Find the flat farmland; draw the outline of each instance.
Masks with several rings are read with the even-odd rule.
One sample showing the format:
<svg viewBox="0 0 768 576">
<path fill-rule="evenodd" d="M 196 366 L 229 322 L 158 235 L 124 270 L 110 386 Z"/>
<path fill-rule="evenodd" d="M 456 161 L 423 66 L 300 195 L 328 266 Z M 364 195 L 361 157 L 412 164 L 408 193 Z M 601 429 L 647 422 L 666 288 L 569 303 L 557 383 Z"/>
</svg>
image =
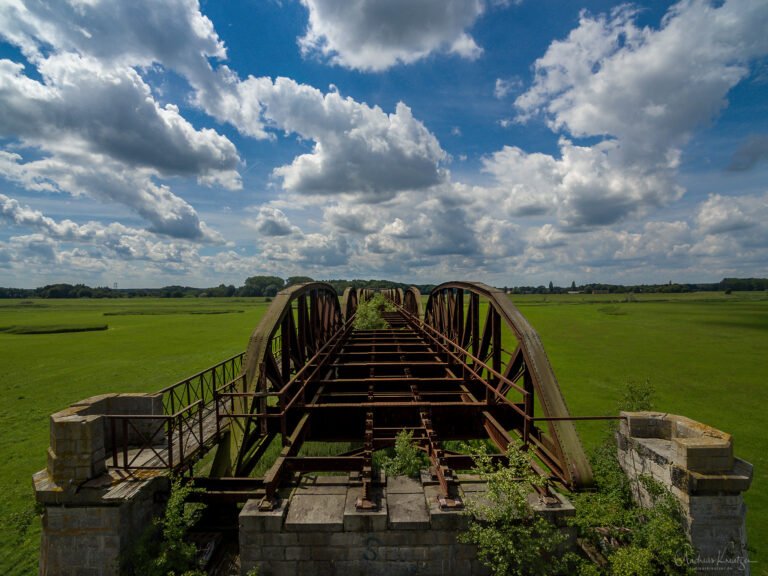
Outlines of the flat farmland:
<svg viewBox="0 0 768 576">
<path fill-rule="evenodd" d="M 36 574 L 40 539 L 40 522 L 35 515 L 31 474 L 45 467 L 49 433 L 48 416 L 83 398 L 107 392 L 151 392 L 171 384 L 244 350 L 249 337 L 268 305 L 262 298 L 234 299 L 199 299 L 37 300 L 32 301 L 0 300 L 0 330 L 11 327 L 20 334 L 0 332 L 0 493 L 0 574 Z M 23 333 L 48 330 L 100 328 L 106 323 L 107 330 L 45 334 Z"/>
<path fill-rule="evenodd" d="M 197 299 L 69 300 L 0 300 L 0 459 L 0 574 L 35 574 L 40 537 L 39 520 L 35 515 L 31 475 L 45 466 L 49 415 L 82 398 L 108 392 L 147 392 L 157 390 L 243 350 L 252 331 L 268 306 L 262 299 Z M 755 574 L 768 573 L 768 498 L 765 442 L 765 410 L 768 403 L 768 296 L 764 293 L 704 293 L 679 295 L 524 295 L 511 298 L 540 334 L 573 415 L 613 415 L 626 382 L 648 382 L 655 388 L 657 409 L 689 416 L 733 434 L 736 454 L 755 465 L 754 487 L 746 494 L 750 543 Z M 604 423 L 578 424 L 585 445 L 593 446 L 604 434 Z"/>
</svg>

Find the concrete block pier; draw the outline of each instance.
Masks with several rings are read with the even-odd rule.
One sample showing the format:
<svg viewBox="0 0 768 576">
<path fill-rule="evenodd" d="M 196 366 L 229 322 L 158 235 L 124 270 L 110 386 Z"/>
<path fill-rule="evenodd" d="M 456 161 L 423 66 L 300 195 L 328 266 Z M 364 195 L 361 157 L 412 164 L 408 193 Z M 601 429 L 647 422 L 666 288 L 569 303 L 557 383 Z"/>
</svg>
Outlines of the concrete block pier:
<svg viewBox="0 0 768 576">
<path fill-rule="evenodd" d="M 270 576 L 295 575 L 422 575 L 426 576 L 481 575 L 490 573 L 476 560 L 475 546 L 457 543 L 457 535 L 466 528 L 468 519 L 461 509 L 441 509 L 436 485 L 402 477 L 391 477 L 373 486 L 372 497 L 379 507 L 371 511 L 359 511 L 354 507 L 361 488 L 345 476 L 321 476 L 316 478 L 304 477 L 298 486 L 285 492 L 274 510 L 262 511 L 257 500 L 248 501 L 239 515 L 241 575 L 258 566 L 260 575 Z M 464 498 L 482 498 L 485 486 L 477 477 L 460 475 L 457 491 Z M 546 513 L 561 526 L 575 510 L 564 497 L 558 504 L 547 506 Z"/>
<path fill-rule="evenodd" d="M 33 480 L 37 502 L 44 506 L 39 571 L 40 576 L 118 575 L 122 557 L 128 552 L 155 515 L 160 514 L 164 507 L 158 503 L 158 496 L 169 493 L 169 480 L 160 470 L 142 470 L 131 473 L 117 468 L 111 468 L 106 448 L 122 441 L 122 437 L 113 438 L 125 433 L 108 425 L 108 414 L 138 414 L 146 417 L 127 432 L 127 441 L 133 441 L 132 435 L 151 438 L 156 442 L 164 442 L 162 422 L 153 417 L 163 413 L 162 400 L 160 394 L 105 394 L 81 401 L 50 416 L 50 445 L 48 449 L 47 467 L 34 475 Z M 160 423 L 160 434 L 153 433 Z"/>
<path fill-rule="evenodd" d="M 699 574 L 714 575 L 750 575 L 750 566 L 747 553 L 746 510 L 742 495 L 750 486 L 753 473 L 752 464 L 733 456 L 733 441 L 729 434 L 682 416 L 657 412 L 621 412 L 623 418 L 617 436 L 619 461 L 630 480 L 636 480 L 643 475 L 650 476 L 666 487 L 679 502 L 683 512 L 689 538 L 697 552 L 697 558 L 683 559 L 696 569 Z M 639 482 L 635 482 L 637 498 L 641 504 L 649 504 L 650 498 Z"/>
</svg>

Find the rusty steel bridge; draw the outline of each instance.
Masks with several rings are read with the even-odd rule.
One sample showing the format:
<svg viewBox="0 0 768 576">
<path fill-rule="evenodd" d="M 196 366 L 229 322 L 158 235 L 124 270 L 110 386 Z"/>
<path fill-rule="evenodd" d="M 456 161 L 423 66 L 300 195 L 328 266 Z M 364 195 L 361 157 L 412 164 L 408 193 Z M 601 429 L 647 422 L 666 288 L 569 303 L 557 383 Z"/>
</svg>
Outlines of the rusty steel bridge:
<svg viewBox="0 0 768 576">
<path fill-rule="evenodd" d="M 211 501 L 239 502 L 258 497 L 264 509 L 276 504 L 280 489 L 305 472 L 350 472 L 360 484 L 359 507 L 374 507 L 369 493 L 374 479 L 373 452 L 394 445 L 397 433 L 406 429 L 430 461 L 430 473 L 439 485 L 441 506 L 460 506 L 452 489 L 457 471 L 473 468 L 472 456 L 445 447 L 448 441 L 488 440 L 495 448 L 494 459 L 503 461 L 509 445 L 519 442 L 532 454 L 532 466 L 540 474 L 570 490 L 591 485 L 592 473 L 573 421 L 583 419 L 571 416 L 538 334 L 502 291 L 477 282 L 447 282 L 433 289 L 424 307 L 421 293 L 415 288 L 382 291 L 395 310 L 384 313 L 388 329 L 356 330 L 353 325 L 358 303 L 373 297 L 373 291 L 348 288 L 341 297 L 328 283 L 315 282 L 287 288 L 276 296 L 251 337 L 246 351 L 161 391 L 164 415 L 107 415 L 112 446 L 107 446 L 107 466 L 115 473 L 132 474 L 145 469 L 188 473 Z M 302 449 L 309 441 L 344 446 L 344 451 L 324 456 L 308 456 Z M 211 473 L 196 477 L 196 465 L 205 457 Z"/>
</svg>

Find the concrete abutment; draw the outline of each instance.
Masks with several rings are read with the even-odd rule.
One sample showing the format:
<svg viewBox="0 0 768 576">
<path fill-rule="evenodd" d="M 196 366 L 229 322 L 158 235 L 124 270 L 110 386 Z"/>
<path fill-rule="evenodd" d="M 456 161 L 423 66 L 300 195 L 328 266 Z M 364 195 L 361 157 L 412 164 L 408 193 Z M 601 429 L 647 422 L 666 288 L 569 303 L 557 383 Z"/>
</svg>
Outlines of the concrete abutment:
<svg viewBox="0 0 768 576">
<path fill-rule="evenodd" d="M 414 575 L 437 576 L 460 575 L 483 575 L 491 573 L 477 560 L 476 546 L 458 542 L 458 535 L 467 528 L 468 516 L 459 509 L 440 509 L 437 484 L 401 477 L 388 477 L 385 484 L 373 487 L 373 498 L 379 505 L 374 511 L 359 511 L 354 507 L 361 488 L 344 477 L 305 477 L 297 488 L 285 493 L 274 510 L 262 511 L 257 500 L 250 500 L 239 515 L 241 575 L 258 566 L 259 574 L 279 576 L 288 575 Z M 481 499 L 486 486 L 478 477 L 459 475 L 457 489 L 463 500 Z M 560 496 L 558 503 L 548 505 L 543 513 L 567 532 L 566 519 L 575 512 L 568 499 Z"/>
<path fill-rule="evenodd" d="M 750 486 L 753 472 L 751 464 L 734 456 L 732 439 L 729 434 L 682 416 L 657 412 L 622 412 L 623 419 L 617 433 L 618 456 L 621 466 L 635 487 L 635 497 L 641 505 L 648 505 L 652 499 L 639 480 L 643 475 L 652 478 L 668 489 L 680 504 L 689 538 L 697 553 L 697 557 L 680 559 L 695 568 L 699 575 L 750 575 L 750 567 L 747 550 L 746 509 L 742 495 Z"/>
</svg>

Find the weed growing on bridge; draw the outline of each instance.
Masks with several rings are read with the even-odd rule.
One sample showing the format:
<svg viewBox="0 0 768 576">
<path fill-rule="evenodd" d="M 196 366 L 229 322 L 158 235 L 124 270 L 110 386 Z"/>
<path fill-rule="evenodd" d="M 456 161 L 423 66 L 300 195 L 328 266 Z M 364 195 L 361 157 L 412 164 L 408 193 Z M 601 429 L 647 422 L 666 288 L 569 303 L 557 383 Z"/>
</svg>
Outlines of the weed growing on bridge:
<svg viewBox="0 0 768 576">
<path fill-rule="evenodd" d="M 361 330 L 384 329 L 389 327 L 388 323 L 382 318 L 381 313 L 384 311 L 389 311 L 394 310 L 392 306 L 384 297 L 381 293 L 376 293 L 371 299 L 359 303 L 355 314 L 354 329 Z"/>
<path fill-rule="evenodd" d="M 577 515 L 571 520 L 591 561 L 579 557 L 572 553 L 559 554 L 567 539 L 556 527 L 533 512 L 529 499 L 532 487 L 543 487 L 547 481 L 531 470 L 530 456 L 513 445 L 508 450 L 509 466 L 494 465 L 484 449 L 473 449 L 477 472 L 488 482 L 487 503 L 468 502 L 467 508 L 472 518 L 468 531 L 461 536 L 461 541 L 478 545 L 478 558 L 496 575 L 517 574 L 579 574 L 583 576 L 639 576 L 688 575 L 695 571 L 682 560 L 695 556 L 694 551 L 686 536 L 679 504 L 665 487 L 649 477 L 641 477 L 639 486 L 632 485 L 618 463 L 614 423 L 607 431 L 603 442 L 591 452 L 596 491 L 572 495 Z M 640 384 L 630 383 L 624 391 L 619 410 L 653 410 L 653 389 L 647 381 Z M 652 508 L 642 508 L 635 503 L 632 492 L 641 489 L 652 499 Z"/>
<path fill-rule="evenodd" d="M 693 569 L 680 559 L 694 557 L 693 549 L 686 536 L 679 504 L 665 487 L 649 477 L 641 477 L 640 486 L 632 485 L 619 464 L 614 434 L 616 427 L 615 422 L 607 429 L 604 441 L 592 451 L 590 458 L 597 490 L 574 495 L 573 502 L 576 508 L 576 515 L 572 521 L 590 554 L 596 561 L 589 573 L 597 575 L 606 574 L 626 576 L 685 575 L 694 573 Z M 647 381 L 641 384 L 630 383 L 626 386 L 618 410 L 635 411 L 652 410 L 654 390 Z M 653 505 L 649 508 L 638 507 L 633 498 L 633 492 L 641 489 L 649 495 Z"/>
<path fill-rule="evenodd" d="M 396 438 L 393 458 L 386 457 L 383 462 L 381 468 L 389 475 L 403 475 L 411 477 L 417 477 L 420 470 L 425 464 L 423 455 L 416 445 L 413 441 L 413 431 L 402 430 L 397 434 Z"/>
<path fill-rule="evenodd" d="M 188 503 L 188 499 L 195 490 L 192 486 L 183 484 L 178 477 L 172 481 L 171 489 L 164 516 L 154 520 L 152 525 L 143 533 L 132 554 L 125 558 L 122 573 L 138 576 L 165 576 L 177 574 L 184 576 L 205 576 L 204 572 L 197 570 L 196 560 L 197 550 L 194 544 L 186 541 L 187 534 L 197 521 L 202 513 L 204 505 Z"/>
<path fill-rule="evenodd" d="M 529 499 L 533 487 L 543 487 L 547 481 L 532 470 L 530 456 L 516 445 L 510 445 L 507 452 L 508 465 L 494 464 L 487 452 L 481 449 L 473 450 L 476 470 L 487 483 L 486 503 L 475 500 L 467 501 L 467 511 L 470 516 L 469 529 L 458 537 L 461 542 L 475 544 L 478 549 L 478 559 L 489 568 L 494 576 L 517 575 L 545 575 L 572 574 L 578 559 L 573 553 L 561 554 L 566 538 L 556 526 L 534 512 Z"/>
</svg>

